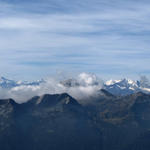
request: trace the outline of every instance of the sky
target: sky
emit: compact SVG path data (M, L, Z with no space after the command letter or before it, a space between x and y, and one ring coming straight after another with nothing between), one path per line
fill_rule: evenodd
M83 72L93 73L105 79L126 77L135 79L142 75L150 76L150 5L150 0L77 0L0 0L0 76L4 76L13 79L17 79L30 80L43 78L49 76L72 74L74 75Z

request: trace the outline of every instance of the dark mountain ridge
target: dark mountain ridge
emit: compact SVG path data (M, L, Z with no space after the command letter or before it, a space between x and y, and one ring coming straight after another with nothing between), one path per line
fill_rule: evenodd
M45 149L44 150L54 149L52 150L62 149L66 150L67 149L79 150L86 149L88 150L97 148L101 149L102 144L101 143L101 133L91 126L88 117L84 108L74 99L70 96L66 93L62 94L50 95L47 94L40 97L38 96L34 97L26 103L20 104L15 103L12 99L6 100L1 100L0 103L0 128L1 132L0 139L0 149L7 150L11 150L15 146L14 150L20 150L20 149L24 150L28 149L37 150ZM4 131L4 135L2 134ZM10 141L7 140L10 139Z
M26 103L18 104L13 99L0 100L0 149L5 150L24 150L28 149L37 150L50 150L48 149L57 150L64 150L68 149L75 150L121 150L145 150L148 145L149 139L148 140L150 127L150 95L140 92L125 96L114 96L105 90L101 90L99 95L91 99L90 103L84 104L84 105L66 93L50 95L46 94L42 96L36 96L27 101Z

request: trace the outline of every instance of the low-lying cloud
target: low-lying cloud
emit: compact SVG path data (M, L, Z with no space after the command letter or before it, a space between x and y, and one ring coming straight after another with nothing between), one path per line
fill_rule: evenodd
M93 74L81 73L76 77L61 81L53 78L49 78L44 80L43 82L38 85L23 85L21 84L17 86L10 88L0 88L0 97L1 99L6 98L13 98L16 102L21 103L22 103L28 100L34 96L39 96L45 94L54 94L67 93L71 95L73 97L79 100L84 98L88 98L88 97L93 95L94 94L100 89L102 88L102 80L100 80L97 76Z

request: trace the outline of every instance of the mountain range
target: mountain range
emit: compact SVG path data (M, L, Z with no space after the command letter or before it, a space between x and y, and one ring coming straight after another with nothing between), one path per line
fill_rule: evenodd
M150 84L147 78L146 77L142 77L142 78L139 82L138 80L136 81L128 79L114 80L109 80L102 83L101 81L97 80L89 84L85 83L73 78L65 80L60 81L60 84L68 88L72 87L89 86L98 86L100 83L101 87L97 90L102 89L104 89L111 93L111 94L121 96L123 95L127 95L139 92L148 93L150 93ZM47 80L44 80L44 79L31 82L25 81L16 81L7 79L3 77L1 77L0 80L0 87L6 89L10 89L15 87L24 86L39 86L42 84L47 83Z
M90 103L81 104L79 100L75 99L66 93L49 95L48 93L41 96L36 96L21 104L16 103L14 99L0 99L0 149L5 150L42 150L40 149L47 150L84 150L149 150L150 148L150 95L145 93L139 92L125 96L116 96L101 88L99 96L93 97Z
M39 85L45 81L43 80L39 80L31 82L25 81L16 81L8 79L4 77L1 77L0 80L0 87L3 88L8 88L8 89L19 86L35 86Z
M141 81L135 81L128 79L123 79L121 80L112 80L106 81L104 85L104 89L108 90L111 93L115 95L126 95L136 93L141 91L142 92L146 93L150 93L150 89L149 82L147 85L145 82Z
M111 94L120 96L125 95L127 95L139 92L148 93L150 93L150 84L147 78L146 77L142 77L142 80L138 81L138 80L136 81L128 79L114 80L109 80L102 83L101 87L101 89L104 89L111 93ZM79 80L73 79L67 79L69 80L61 81L61 82L64 86L69 87L78 87L82 85L83 84L78 81ZM100 84L97 80L96 82L93 82L91 86L96 86Z

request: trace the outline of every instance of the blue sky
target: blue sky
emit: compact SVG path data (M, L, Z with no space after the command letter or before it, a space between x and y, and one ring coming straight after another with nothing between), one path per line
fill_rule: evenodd
M137 78L141 75L145 75L150 76L150 0L83 0L37 0L0 0L0 75L16 79L37 79L52 75L58 72L62 72L72 74L76 74L80 72L87 72L94 73L103 78L124 78L122 77Z

